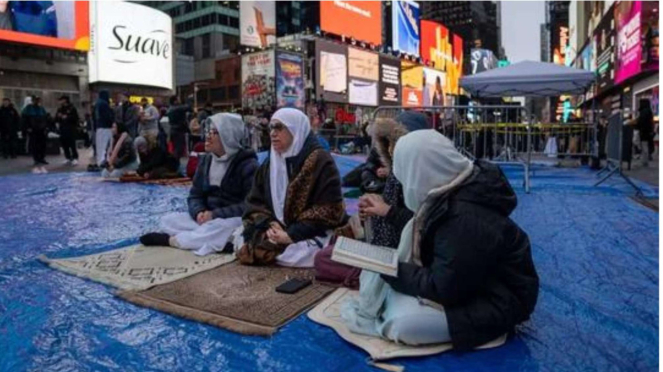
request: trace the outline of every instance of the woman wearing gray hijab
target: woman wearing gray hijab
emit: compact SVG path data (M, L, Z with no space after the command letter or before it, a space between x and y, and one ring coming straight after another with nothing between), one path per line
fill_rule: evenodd
M245 209L245 199L252 186L254 174L258 167L257 157L254 151L244 148L245 126L239 114L221 113L210 117L210 129L206 137L205 145L207 154L200 158L188 199L188 213L174 213L163 217L161 224L163 233L150 233L141 237L141 242L147 246L169 246L192 250L201 250L207 252L223 250L233 230L241 225L241 217Z

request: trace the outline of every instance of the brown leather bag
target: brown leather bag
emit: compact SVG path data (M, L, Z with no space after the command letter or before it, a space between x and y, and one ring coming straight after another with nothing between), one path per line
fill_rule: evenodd
M254 225L245 227L245 243L236 254L238 259L241 264L250 265L270 265L276 263L276 257L285 251L287 245L276 244L268 240L266 236L266 232L269 227L269 221L265 219Z

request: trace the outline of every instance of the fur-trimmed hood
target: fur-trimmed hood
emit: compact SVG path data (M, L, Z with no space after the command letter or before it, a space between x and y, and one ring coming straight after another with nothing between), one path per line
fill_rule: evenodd
M413 131L423 129L431 129L429 122L426 116L420 113L411 111L405 111L397 116L396 119L388 118L378 118L372 126L371 134L373 145L377 151L384 166L391 168L393 161L393 151L396 143L399 138Z

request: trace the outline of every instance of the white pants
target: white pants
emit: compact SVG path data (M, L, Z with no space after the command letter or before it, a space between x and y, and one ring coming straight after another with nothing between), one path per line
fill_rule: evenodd
M110 128L97 128L95 136L96 155L97 165L101 165L106 159L106 155L111 141L112 136L112 132Z
M109 172L107 169L103 169L101 174L103 178L119 178L123 176L125 174L130 171L134 171L138 169L138 161L131 163L122 168L118 168L113 170Z
M217 218L200 225L190 217L188 213L180 212L166 215L161 220L161 231L168 234L172 237L171 242L178 248L189 250L197 250L197 254L204 255L209 253L223 250L229 239L235 230L242 225L241 218L239 217L224 219Z

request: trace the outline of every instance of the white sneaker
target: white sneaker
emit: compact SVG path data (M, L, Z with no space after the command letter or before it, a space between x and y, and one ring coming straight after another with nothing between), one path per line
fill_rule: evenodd
M42 174L47 174L48 172L45 167L41 167L41 169L40 169Z
M68 159L65 160L61 163L64 165L71 165L71 161Z
M35 167L32 169L32 173L35 174L40 174L41 172L40 168L39 167Z
M74 159L71 164L74 166L77 166L78 164L78 160L76 159Z

